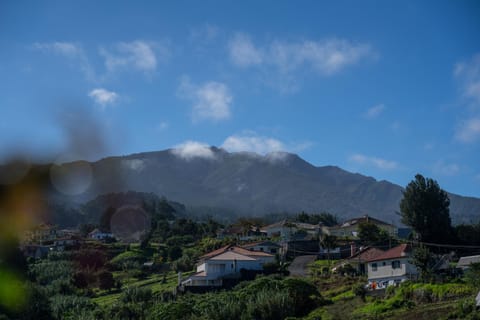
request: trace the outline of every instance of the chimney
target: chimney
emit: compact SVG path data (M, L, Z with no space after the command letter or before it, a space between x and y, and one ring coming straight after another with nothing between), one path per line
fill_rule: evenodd
M355 242L351 242L351 256L352 256L356 253L356 249Z

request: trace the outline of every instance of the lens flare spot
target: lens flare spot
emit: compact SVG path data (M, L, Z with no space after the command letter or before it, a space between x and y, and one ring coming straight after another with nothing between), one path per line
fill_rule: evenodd
M55 188L60 192L67 195L78 195L83 193L90 187L93 176L91 165L85 161L76 161L76 162L57 164L53 164L50 169L50 179Z
M115 237L127 242L139 242L145 234L150 230L151 224L151 217L147 212L140 207L136 206L122 206L115 212L110 221L111 230Z

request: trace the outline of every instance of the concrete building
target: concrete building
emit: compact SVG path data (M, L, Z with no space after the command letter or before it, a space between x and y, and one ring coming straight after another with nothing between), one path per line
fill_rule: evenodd
M390 285L396 285L406 280L412 279L416 279L418 275L418 271L414 265L410 263L411 257L411 247L406 244L402 244L389 250L368 261L368 282L372 289L378 289L385 288Z

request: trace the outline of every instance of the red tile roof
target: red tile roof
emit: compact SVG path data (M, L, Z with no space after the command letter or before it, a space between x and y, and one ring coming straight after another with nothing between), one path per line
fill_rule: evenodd
M402 244L398 246L390 249L386 251L382 254L372 259L368 260L369 262L374 261L386 260L400 258L406 256L411 251L411 247L407 244Z
M261 256L266 257L270 257L273 255L264 252L258 251L253 251L242 248L237 246L232 245L228 245L208 253L200 257L201 260L209 259L223 253L227 251L232 251L239 254L247 256L257 257Z
M376 258L385 253L385 251L378 248L372 247L368 247L347 258L349 260L357 261L362 263Z
M270 257L273 255L260 251L253 251L238 247L237 248L236 246L232 248L233 251L240 254L248 256L259 256Z
M241 247L248 249L249 249L258 245L271 246L275 247L279 247L281 246L276 243L268 240L265 240L261 241L252 242L242 245Z
M233 245L227 245L218 249L205 254L199 257L202 259L207 259L222 253L226 251L228 248L232 246Z

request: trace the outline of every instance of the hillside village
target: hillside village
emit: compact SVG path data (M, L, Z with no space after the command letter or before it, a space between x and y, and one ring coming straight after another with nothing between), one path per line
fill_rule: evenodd
M470 255L447 248L434 254L428 270L428 282L414 260L414 253L420 244L411 236L411 229L402 228L368 215L364 215L338 223L309 223L316 215L301 214L269 224L262 224L244 219L230 225L223 226L213 221L197 222L183 218L170 219L163 229L176 231L166 238L150 235L148 241L126 242L110 231L98 225L83 226L79 229L60 229L54 225L43 223L24 233L19 247L28 261L30 273L37 282L55 297L52 302L61 318L76 319L81 318L70 310L77 302L66 302L67 297L78 297L83 305L93 307L99 319L109 312L122 319L148 318L149 314L161 314L163 319L170 319L168 314L188 314L188 310L174 312L169 309L190 299L192 294L202 297L206 294L234 295L259 281L272 281L281 287L292 278L301 281L296 285L310 287L318 298L304 297L309 302L302 312L293 313L287 308L285 315L302 315L297 319L337 319L339 311L333 306L344 304L351 300L357 305L353 318L368 318L372 315L368 308L379 305L373 314L379 318L392 316L392 312L414 313L425 301L411 302L418 298L408 298L409 304L388 307L393 293L395 300L405 286L411 287L413 297L427 282L430 297L427 301L446 304L440 309L439 314L449 311L453 318L458 311L454 304L474 298L477 288L469 282L472 265L477 273L480 262L480 247L472 248ZM255 319L277 319L275 315L264 315ZM119 303L129 310L127 317L119 308ZM91 310L81 309L87 319ZM437 296L436 290L441 290L442 294ZM140 304L145 310L139 312Z

